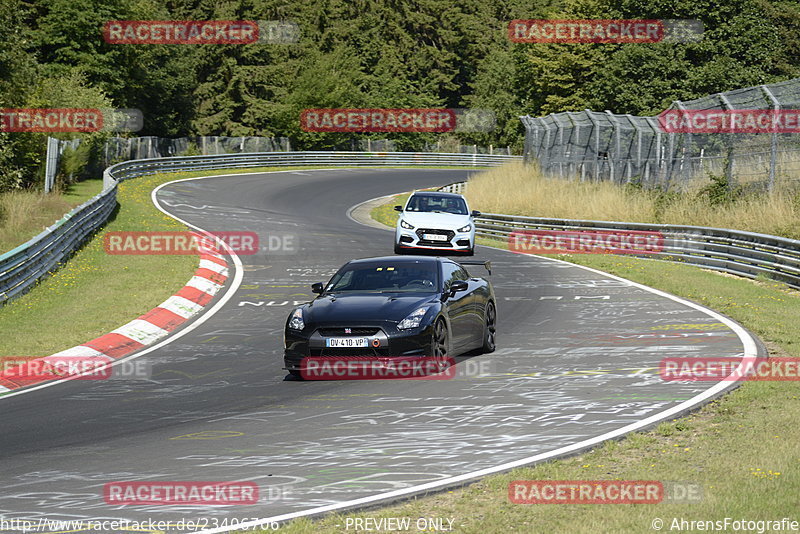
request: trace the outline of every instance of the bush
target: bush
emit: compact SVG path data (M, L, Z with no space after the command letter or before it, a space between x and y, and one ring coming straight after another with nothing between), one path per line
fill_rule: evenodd
M64 189L77 181L84 176L88 166L90 155L90 148L89 143L81 143L75 148L66 146L62 154L59 169L59 173L56 179L57 188Z
M700 189L697 194L697 198L706 200L710 206L730 205L743 196L743 188L740 186L733 186L724 173L720 175L708 173L710 183Z

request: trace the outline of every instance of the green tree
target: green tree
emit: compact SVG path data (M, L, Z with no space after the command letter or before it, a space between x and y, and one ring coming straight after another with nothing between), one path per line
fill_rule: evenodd
M101 30L109 20L167 20L171 18L169 12L157 2L150 0L37 0L34 16L29 18L35 47L40 53L45 76L56 77L75 68L81 70L90 84L101 89L118 108L134 108L142 111L145 120L142 135L176 136L188 133L193 112L190 93L195 84L191 46L112 44L105 41Z

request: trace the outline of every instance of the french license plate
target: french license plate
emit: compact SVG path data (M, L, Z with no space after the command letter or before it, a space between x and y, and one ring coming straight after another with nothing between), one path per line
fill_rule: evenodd
M333 348L345 348L368 347L368 338L344 337L337 338L325 338L326 347Z
M438 241L447 241L448 239L446 235L434 234L423 234L423 236L425 240Z

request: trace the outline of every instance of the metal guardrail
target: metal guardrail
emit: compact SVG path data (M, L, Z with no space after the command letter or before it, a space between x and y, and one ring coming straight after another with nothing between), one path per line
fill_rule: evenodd
M235 167L240 168L294 166L403 166L407 165L477 167L488 167L500 165L512 161L522 161L521 156L448 153L374 152L273 152L267 153L236 154L164 158L128 161L111 167L106 171L109 180L112 176L118 180L154 173L218 169Z
M54 270L64 261L94 232L105 222L116 207L116 188L105 190L97 196L71 211L60 220L26 243L0 256L0 305L30 288L38 279Z
M528 230L596 231L611 232L635 231L658 232L662 235L664 245L661 252L637 254L629 253L625 255L674 261L745 277L754 278L762 275L795 288L800 288L800 240L744 231L696 226L543 218L484 213L476 219L476 236L509 242L512 233ZM462 193L464 182L445 185L439 190Z
M693 226L675 226L671 225L541 218L485 213L476 220L476 234L482 237L509 240L511 231L535 230L626 231L660 232L664 238L664 246L661 252L628 255L674 261L751 278L761 275L800 289L800 241L781 237L742 231Z
M483 167L496 166L521 158L516 156L476 154L327 152L272 152L163 158L127 161L107 168L103 176L103 192L73 210L33 239L0 256L0 305L30 289L43 276L54 271L96 231L105 223L116 206L117 184L126 179L157 173L234 168L318 165L323 166L440 166Z

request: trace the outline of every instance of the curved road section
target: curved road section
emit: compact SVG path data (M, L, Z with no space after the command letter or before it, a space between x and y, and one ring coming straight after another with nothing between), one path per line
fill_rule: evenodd
M358 224L346 215L350 206L377 196L463 180L469 173L463 170L343 169L238 175L177 182L157 191L159 206L180 219L209 231L257 231L262 249L258 254L241 256L241 283L228 281L222 306L170 342L139 356L153 370L149 379L75 380L0 400L3 416L0 512L5 519L166 521L172 526L149 530L175 530L179 521L194 521L191 530L222 529L243 520L284 518L386 500L466 481L497 470L570 453L680 413L725 391L732 383L668 382L660 379L657 366L664 356L710 357L756 354L755 341L737 325L707 310L614 277L561 262L480 247L475 257L492 260L498 303L498 349L494 354L461 356L452 380L295 382L281 370L283 322L294 305L311 299L310 283L324 280L350 258L392 254L391 233ZM142 482L204 481L250 481L258 486L258 502L249 505L111 504L103 497L106 483L123 481ZM38 532L85 529L53 525Z

